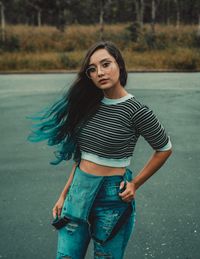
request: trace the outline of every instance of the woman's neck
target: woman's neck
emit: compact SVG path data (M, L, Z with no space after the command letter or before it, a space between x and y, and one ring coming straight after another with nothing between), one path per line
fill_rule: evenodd
M105 97L111 99L117 99L125 96L129 93L124 89L124 87L120 85L120 86L113 87L108 89L104 89L103 92Z

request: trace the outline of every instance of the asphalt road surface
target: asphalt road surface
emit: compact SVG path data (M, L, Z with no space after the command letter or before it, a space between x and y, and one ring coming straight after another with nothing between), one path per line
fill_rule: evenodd
M136 199L137 213L135 229L129 242L124 259L148 259L152 258L161 259L200 259L200 135L200 73L134 73L129 75L127 90L136 96L139 100L152 108L162 122L170 136L173 144L173 154L163 167L137 191ZM71 169L72 161L58 166L53 166L48 163L54 157L52 148L47 147L45 142L34 144L27 142L26 138L29 133L31 122L25 118L55 101L71 83L75 74L33 74L31 75L0 75L0 134L1 138L0 153L0 258L16 259L54 259L57 245L57 233L50 224L52 217L51 211L65 184ZM151 148L141 137L135 150L130 168L137 174L152 153ZM93 259L92 242L88 249L86 259Z

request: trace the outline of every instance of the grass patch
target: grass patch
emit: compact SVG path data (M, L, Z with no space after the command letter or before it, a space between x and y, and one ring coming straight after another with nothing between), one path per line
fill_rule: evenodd
M193 71L200 70L200 51L198 50L194 51L190 49L178 48L179 49L159 51L155 50L147 51L142 53L126 49L122 53L124 57L126 62L126 66L128 70L161 70L159 69L168 70L186 70ZM0 55L0 69L2 72L9 71L31 71L64 70L69 71L73 70L78 70L80 66L82 58L86 51L78 51L80 52L73 51L75 52L51 53L53 52L45 53L4 53Z
M99 25L71 25L62 33L54 27L49 26L33 27L21 25L15 26L7 26L6 33L6 43L0 42L0 71L29 71L64 70L77 70L88 47L95 42L99 40L100 30ZM178 30L173 26L156 25L156 34L152 36L150 32L150 25L145 25L143 29L139 28L134 28L132 24L117 24L113 25L105 25L104 32L104 39L113 41L121 50L129 70L158 70L162 69L179 70L200 70L200 38L197 34L197 25L183 26Z

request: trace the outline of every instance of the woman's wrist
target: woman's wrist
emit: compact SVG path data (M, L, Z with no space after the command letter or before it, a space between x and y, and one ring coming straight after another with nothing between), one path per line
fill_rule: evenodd
M67 195L69 188L68 189L64 191L60 194L60 198L65 199Z
M140 185L135 179L135 178L131 181L134 185L136 191L140 186Z
M66 194L62 193L61 193L59 197L59 199L65 199L66 198Z

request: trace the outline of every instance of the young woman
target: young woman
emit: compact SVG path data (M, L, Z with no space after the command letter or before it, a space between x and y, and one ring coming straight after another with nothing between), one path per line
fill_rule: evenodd
M94 244L94 258L107 258L122 259L135 222L135 200L136 190L160 168L171 154L171 143L168 135L152 110L140 102L131 94L125 90L127 75L124 62L120 52L112 42L98 42L88 50L76 79L65 96L51 107L42 117L42 122L29 138L33 141L48 139L48 145L58 145L57 158L56 164L63 160L70 160L73 155L74 164L69 178L52 211L55 222L65 218L65 223L58 231L57 259L66 258L79 259L84 258L91 238ZM137 141L141 134L154 150L153 154L140 172L134 175L128 167Z

